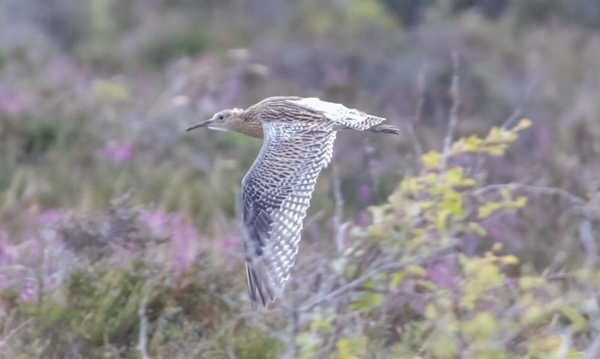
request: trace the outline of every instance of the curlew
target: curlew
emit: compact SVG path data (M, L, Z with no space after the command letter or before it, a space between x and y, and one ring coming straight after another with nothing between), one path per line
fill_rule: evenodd
M317 178L321 170L330 162L337 130L342 129L398 134L399 130L393 126L381 124L386 118L372 116L336 103L327 102L316 98L284 97L270 97L244 110L237 108L220 111L210 119L191 126L186 131L201 127L217 130L239 132L252 137L264 139L260 152L242 181L243 225L243 240L245 252L247 283L252 306L256 308L259 299L264 307L280 293L289 277L298 249L303 219L306 215Z

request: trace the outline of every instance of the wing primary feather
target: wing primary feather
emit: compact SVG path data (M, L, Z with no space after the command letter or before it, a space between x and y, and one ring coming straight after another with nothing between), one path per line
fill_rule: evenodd
M263 269L259 268L262 265L258 263L246 262L246 269L248 289L253 309L257 309L258 299L259 297L263 306L266 306L269 300L274 302L276 296L269 285L270 281Z
M319 172L331 160L333 145L336 135L332 122L303 123L263 122L264 137L263 148L242 182L244 237L248 291L254 309L260 301L264 307L281 292L290 275L298 249L302 225Z

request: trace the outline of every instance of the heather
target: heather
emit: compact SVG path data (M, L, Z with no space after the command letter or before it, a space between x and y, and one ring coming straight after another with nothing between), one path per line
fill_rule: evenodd
M304 1L267 0L215 1L6 0L0 3L0 358L594 358L600 356L598 239L599 235L600 97L600 6L589 0L452 1L398 0ZM233 133L201 131L185 133L186 127L226 107L245 107L266 97L283 94L320 97L384 117L404 131L402 137L345 131L339 133L332 164L321 174L306 218L298 261L282 296L266 309L252 310L247 297L241 238L240 181L260 149L261 141Z

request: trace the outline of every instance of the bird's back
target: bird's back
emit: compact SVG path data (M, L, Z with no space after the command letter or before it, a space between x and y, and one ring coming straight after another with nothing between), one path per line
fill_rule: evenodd
M358 130L367 130L385 121L385 118L369 115L357 110L348 108L341 104L324 101L314 97L309 98L305 98L289 96L278 96L268 98L250 107L246 111L246 115L249 121L266 122L282 122L297 123L312 122L316 124L320 122L332 122L340 127Z

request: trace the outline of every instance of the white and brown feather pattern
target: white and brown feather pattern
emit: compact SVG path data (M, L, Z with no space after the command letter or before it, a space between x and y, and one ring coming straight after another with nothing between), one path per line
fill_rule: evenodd
M245 231L244 242L246 254L246 270L250 296L254 308L259 300L266 306L267 300L274 300L288 279L297 253L302 225L319 173L331 160L336 133L333 129L333 123L323 122L272 122L262 122L264 134L264 141L260 153L242 183L244 225Z
M386 120L385 118L369 115L357 110L348 108L341 104L324 101L312 96L311 98L306 98L290 100L288 101L306 110L314 111L320 113L328 119L340 125L357 130L366 130L381 123Z

